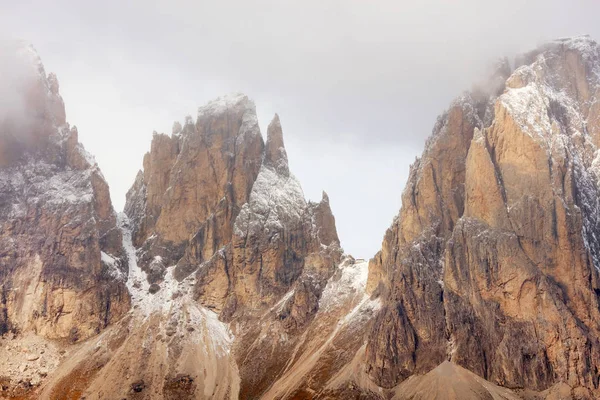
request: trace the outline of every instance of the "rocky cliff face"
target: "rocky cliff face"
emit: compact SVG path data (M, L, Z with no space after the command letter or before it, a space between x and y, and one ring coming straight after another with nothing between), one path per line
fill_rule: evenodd
M600 54L597 44L587 37L556 41L518 59L514 72L503 66L486 90L461 96L439 120L421 158L412 167L400 214L386 233L382 249L370 263L369 290L380 294L384 303L370 333L366 353L366 369L372 380L384 387L393 387L414 373L426 372L447 359L497 384L508 387L544 390L562 381L572 387L574 395L592 398L598 389L600 360L598 253L598 147L600 79Z
M140 265L157 291L168 267L175 266L173 274L179 281L193 274L198 278L195 290L196 297L205 306L221 314L223 320L231 319L242 307L252 310L272 304L290 289L304 271L310 268L327 278L339 261L341 252L333 218L326 194L320 203L307 203L299 183L289 172L282 131L278 116L268 125L266 146L259 131L254 103L242 94L218 99L199 109L196 123L189 117L181 130L178 125L171 136L155 134L150 151L144 158L144 171L139 173L135 183L128 194L125 211L131 221L134 245L139 248Z
M257 398L272 388L292 393L305 385L319 359L298 358L306 347L331 351L333 338L351 328L363 333L377 305L364 296L368 265L346 258L342 264L342 253L327 195L318 203L306 202L299 183L289 170L280 121L277 114L268 126L266 145L259 130L254 105L245 95L237 94L218 99L199 109L197 120L188 117L183 126L176 124L171 135L154 134L150 152L144 158L144 167L128 194L125 212L120 221L130 266L127 284L132 297L132 311L127 317L84 347L57 370L44 387L42 395L57 398L112 396L142 398ZM360 335L346 355L350 360L363 342ZM106 380L114 383L114 389L104 388ZM314 389L323 390L322 380ZM346 315L348 320L335 326Z
M28 45L13 42L2 44L2 74L8 82L2 84L0 97L11 105L2 109L0 117L0 336L19 337L33 333L42 338L65 339L73 343L97 334L108 325L122 317L129 307L129 295L125 286L127 263L107 184L94 161L78 142L77 129L66 124L64 107L56 78L53 74L47 75L35 51ZM0 375L9 382L23 378L23 371L12 370L4 360Z
M285 355L264 359L265 347L251 345L257 338L256 321L262 319L264 324L276 322L276 330L296 336L303 332L319 309L319 299L326 282L332 275L341 258L341 251L327 195L318 203L306 202L300 184L289 170L280 121L277 114L267 129L267 141L264 145L258 126L253 102L243 95L232 95L212 102L199 109L197 121L188 119L180 132L177 128L171 137L156 134L151 149L144 161L144 170L129 193L126 211L132 223L135 244L140 247L138 257L155 290L161 290L162 275L172 266L172 275L178 280L192 279L194 283L193 298L202 306L219 314L221 320L235 325L235 355L241 379L241 394L256 395L273 383L272 370L283 366L288 361ZM280 312L272 313L272 306L281 302ZM279 347L269 344L272 353Z
M27 48L19 48L33 79L15 79L25 107L3 115L0 143L0 277L2 292L0 307L0 389L12 397L63 399L321 398L406 399L451 398L513 399L598 398L600 379L600 191L600 48L587 36L553 42L518 58L514 66L503 59L491 79L458 98L438 120L421 158L412 166L401 209L384 238L381 251L368 262L342 254L327 194L317 203L306 201L298 180L290 173L279 116L269 123L266 144L259 130L254 103L241 93L220 98L199 109L197 118L174 124L172 135L154 134L151 147L129 193L124 214L114 215L103 177L66 122L55 76L45 74L37 57Z

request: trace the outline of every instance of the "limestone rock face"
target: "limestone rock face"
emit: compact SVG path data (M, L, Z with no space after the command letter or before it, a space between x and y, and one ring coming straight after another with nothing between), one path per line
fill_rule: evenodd
M253 103L244 94L220 98L199 109L198 120L174 125L172 136L154 134L151 150L144 158L144 170L140 172L128 194L125 213L118 217L129 265L127 284L133 306L125 318L88 342L57 367L35 394L55 399L86 398L204 398L227 399L296 395L331 392L326 386L365 346L365 333L380 302L366 297L367 263L343 256L327 194L318 203L306 201L298 180L290 173L278 115L269 126L266 146L259 131ZM347 379L338 379L334 391L347 383Z
M585 398L596 396L600 377L599 253L598 182L598 101L600 94L600 52L597 44L586 36L556 41L518 59L516 70L497 73L485 90L461 96L440 119L422 157L412 166L400 213L386 234L381 251L370 261L368 290L382 298L383 305L373 324L365 354L366 370L373 381L384 387L393 387L412 374L428 372L447 359L496 384L513 388L526 388L541 391L563 382ZM502 76L505 84L497 86L497 76Z
M127 263L107 184L95 162L78 141L77 129L66 124L65 112L56 77L52 74L46 74L39 58L31 46L16 41L1 45L3 75L8 82L2 84L0 96L11 104L1 111L0 130L0 334L18 335L33 332L45 338L66 339L75 342L96 334L123 315L129 309L129 296L125 286Z
M242 354L266 351L264 347L254 345L248 348L256 338L256 322L261 321L277 330L279 335L299 336L306 330L319 310L319 300L328 280L332 277L341 260L342 253L327 195L318 203L307 202L297 179L290 173L279 116L275 115L267 130L267 141L265 145L258 127L254 103L244 95L236 94L218 99L199 109L197 121L188 118L183 126L175 126L172 136L154 134L150 152L144 157L144 171L140 172L128 194L125 211L130 221L138 263L152 285L148 289L159 294L164 290L167 277L172 276L178 281L194 281L193 299L201 306L219 314L219 319L237 327L233 347L241 380L240 391L244 396L261 394L275 379L270 368L281 368L288 360L285 354L255 363L265 355L254 358ZM277 311L273 310L275 303L281 303ZM274 344L263 344L272 351Z
M172 136L155 134L150 152L144 157L144 171L140 172L128 194L125 210L132 223L134 246L141 248L139 255L141 268L148 272L151 283L160 282L168 266L177 265L174 274L179 280L196 271L198 276L197 295L203 304L229 317L241 304L248 307L272 303L276 297L285 293L305 268L305 259L312 254L325 254L320 246L333 246L335 254L325 269L332 270L339 260L339 241L327 197L319 204L306 203L299 182L290 174L279 119L276 115L268 129L268 139L265 147L259 130L253 102L243 95L237 94L218 99L199 109L198 119L195 123L189 118L181 129L176 129Z
M266 165L270 166L282 175L286 176L289 175L289 170L287 156L284 145L282 127L277 113L269 125L267 131L267 140L265 152L265 157L264 161Z
M112 398L154 399L195 399L200 398L235 399L239 390L239 375L230 350L233 337L227 325L219 320L216 314L197 303L191 295L194 280L190 277L180 282L173 277L173 267L167 271L158 291L151 293L147 275L137 264L131 238L130 223L125 215L119 214L119 222L123 232L123 244L130 258L130 266L127 284L132 300L131 311L121 320L70 353L66 359L48 378L37 394L41 398L62 399L85 398L91 399Z
M144 158L144 171L139 174L134 185L128 193L125 211L133 223L134 245L148 249L141 261L143 268L148 268L156 256L163 257L165 264L154 268L159 279L165 266L180 261L182 269L188 268L190 264L199 264L211 258L222 245L230 239L234 218L248 198L262 161L264 145L258 127L254 105L246 96L238 95L215 101L200 109L195 123L188 117L183 127L171 136L154 134L150 151Z
M381 250L368 262L343 254L327 194L318 202L306 201L299 182L290 171L279 116L269 124L265 144L258 126L254 103L242 93L220 98L199 109L197 118L174 124L171 135L154 133L150 150L127 196L125 213L114 215L105 179L77 140L77 130L67 126L55 76L46 76L36 55L27 48L19 50L30 67L11 80L17 86L0 87L20 94L18 106L0 115L0 395L19 398L246 399L360 398L365 399L481 398L485 399L600 398L600 354L600 48L590 38L582 37L555 41L517 58L514 69L503 59L489 81L458 97L437 121L422 157L412 165L400 212L385 235Z

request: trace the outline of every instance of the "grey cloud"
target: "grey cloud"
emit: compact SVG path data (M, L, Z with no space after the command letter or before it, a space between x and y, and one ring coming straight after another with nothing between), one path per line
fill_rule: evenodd
M21 120L25 119L25 109L26 95L28 88L32 81L35 82L37 71L32 66L31 57L35 54L28 51L28 46L18 41L4 39L0 39L0 123L4 124L8 118Z
M123 207L125 191L132 182L154 129L169 133L173 120L181 120L211 98L232 91L243 91L256 101L263 132L274 112L280 113L292 171L299 177L309 198L318 199L323 188L329 193L345 249L358 256L370 257L379 248L383 233L400 207L400 195L411 163L420 151L437 117L453 98L482 78L497 57L515 55L556 37L588 33L600 40L600 26L596 21L600 5L596 1L512 0L497 2L476 0L372 1L357 0L257 1L119 1L89 2L58 0L54 1L3 1L0 23L5 33L32 41L41 54L47 69L58 73L70 123L78 125L81 141L94 153L109 182L116 208Z

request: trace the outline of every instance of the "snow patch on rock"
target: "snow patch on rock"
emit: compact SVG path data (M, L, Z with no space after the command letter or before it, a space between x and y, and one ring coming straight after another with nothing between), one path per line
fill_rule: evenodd
M368 275L368 262L364 261L354 262L350 259L346 259L341 262L336 273L328 282L322 294L319 304L319 308L327 308L333 303L339 302L344 300L349 296L364 293L366 286Z
M129 274L127 284L131 297L133 315L139 319L145 320L156 314L167 322L166 333L168 337L181 330L183 335L196 344L203 344L212 348L213 353L221 357L229 353L234 337L230 330L228 325L220 321L216 313L199 305L193 298L192 291L196 278L192 275L180 282L173 277L174 266L168 267L164 278L160 285L160 289L154 294L150 293L150 285L147 280L146 274L137 264L136 250L132 243L129 219L122 212L118 217L123 234L123 246L127 254L129 262ZM158 255L155 261L162 262ZM187 326L190 330L183 330Z
M122 281L126 280L124 274L120 268L121 262L120 260L105 252L101 250L101 260L103 264L107 267L109 275L117 280Z
M211 116L215 117L226 112L231 109L244 108L253 108L254 104L247 96L242 93L237 92L222 96L208 102L206 105L199 107L198 112L198 117Z
M0 191L5 194L10 193L13 204L13 214L24 216L28 207L42 204L46 207L52 209L66 209L70 207L91 205L94 200L94 194L91 177L96 172L96 168L90 168L82 170L63 169L56 165L38 161L32 161L0 170Z
M329 280L325 288L319 301L319 311L327 311L343 304L347 304L355 301L356 303L354 307L338 321L338 326L343 326L355 320L360 320L371 315L381 307L380 298L372 299L365 293L368 276L368 262L364 260L356 261L351 258L347 258L340 263L336 272Z
M236 235L242 237L249 235L261 234L263 230L268 234L280 232L287 221L299 221L305 213L307 205L300 183L293 175L285 176L277 173L274 169L263 164L255 181L251 192L249 201L242 208L234 223L234 231Z

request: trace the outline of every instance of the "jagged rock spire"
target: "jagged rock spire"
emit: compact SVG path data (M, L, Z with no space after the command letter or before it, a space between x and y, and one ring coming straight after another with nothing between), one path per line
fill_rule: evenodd
M314 219L318 228L318 234L320 242L325 245L328 246L334 243L339 245L339 238L337 232L335 218L330 207L329 197L325 191L322 191L322 200L318 203L314 204Z
M264 161L266 165L273 167L277 172L286 176L289 176L289 169L287 155L284 144L282 129L279 116L275 114L267 129L267 138Z

